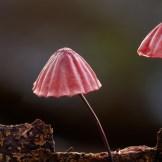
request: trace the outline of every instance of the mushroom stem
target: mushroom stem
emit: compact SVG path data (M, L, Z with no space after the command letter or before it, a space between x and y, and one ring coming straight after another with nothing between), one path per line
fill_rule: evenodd
M103 141L105 145L110 158L111 162L113 162L113 159L109 143L108 144L108 140L105 133L103 128L97 116L92 107L86 98L83 94L80 94L80 96L83 101L87 106L95 119L97 123L98 127L103 139Z

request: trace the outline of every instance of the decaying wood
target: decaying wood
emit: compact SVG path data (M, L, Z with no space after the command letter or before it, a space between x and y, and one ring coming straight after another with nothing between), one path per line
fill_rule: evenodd
M51 153L54 152L54 145L53 134L53 130L50 125L45 124L44 122L38 119L31 123L27 123L16 125L0 125L0 162L15 161L13 160L19 159L20 162L21 160L20 155L23 154L30 154L31 151L37 151L41 149L43 149L45 151L50 151Z
M35 137L39 136L39 138L35 141L40 141L35 145L39 145L34 149L29 147L31 143L27 142L29 149L24 152L22 148L24 148L24 144L23 147L19 146L21 148L17 149L22 151L15 151L15 149L11 149L9 152L9 148L5 145L5 147L2 147L4 142L8 136L9 135L10 136L13 132L8 133L8 131L4 130L5 129L11 127L9 126L4 126L0 125L0 147L1 145L0 152L0 162L110 162L109 157L106 152L97 153L71 152L54 152L54 142L52 137L51 137L51 133L52 129L51 127L45 124L40 124L42 129L46 126L46 131L37 132L34 137ZM114 162L162 162L162 129L160 129L157 134L157 143L155 147L141 146L131 146L124 149L118 150L112 152L113 156ZM22 136L28 132L29 132L31 128L27 126L23 131L18 132L18 137L20 132ZM36 120L37 125L39 125L39 123L45 123L40 120ZM50 147L46 145L42 145L42 141L44 143L50 143ZM50 137L50 138L40 138L40 134L44 137ZM27 141L30 141L30 136L27 136ZM35 125L31 124L33 129L34 129ZM20 141L24 138L19 138ZM25 142L19 141L23 144ZM2 134L2 130L1 128L3 128L3 133ZM13 128L15 126L10 126ZM41 127L36 127L39 128Z
M32 150L31 152L27 153L17 153L13 154L12 158L8 155L6 156L6 160L5 162L49 162L109 162L109 160L107 155L108 154L104 152L98 153L90 153L66 152L57 152L53 153L48 151L43 150L45 149L40 149L38 150ZM122 150L116 151L113 152L114 162L161 162L157 159L156 155L157 151L156 148L152 148L145 146L134 146L130 147L129 147ZM3 161L4 162L3 159L1 162Z

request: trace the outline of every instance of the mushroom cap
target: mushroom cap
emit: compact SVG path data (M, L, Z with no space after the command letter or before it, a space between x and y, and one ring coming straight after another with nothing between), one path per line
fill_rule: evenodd
M69 48L62 48L58 50L50 57L50 58L40 73L33 85L33 93L34 93L39 96L48 97L74 96L78 94L86 94L92 91L98 90L101 86L102 86L95 73L90 66L81 56L71 49Z
M161 23L155 27L144 39L140 45L137 51L137 53L141 56L149 57L158 58L162 58L162 23Z

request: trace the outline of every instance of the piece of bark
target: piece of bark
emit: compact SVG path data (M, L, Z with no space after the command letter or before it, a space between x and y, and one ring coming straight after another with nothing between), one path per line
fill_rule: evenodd
M66 152L58 152L52 153L48 151L42 150L44 149L40 149L38 150L34 150L28 153L14 154L12 159L8 156L5 158L9 160L5 162L108 162L111 160L109 160L106 152L96 153L92 153ZM116 151L113 152L113 156L114 162L161 162L156 159L156 149L145 146L131 146L133 147L129 147L122 150Z
M19 158L18 156L22 154L27 154L31 152L32 151L36 151L42 149L45 151L52 152L50 153L54 152L54 146L53 134L53 130L50 125L45 124L44 122L38 119L32 123L28 123L16 125L0 125L0 162L6 162L10 160L11 161L15 160L14 156L16 156L18 160Z
M24 152L12 152L12 156L9 155L11 154L5 154L5 160L4 158L4 154L2 151L0 154L0 162L109 162L109 155L105 152L97 153L67 152L54 152L52 148L52 150L48 148L42 147L40 147L36 149L29 149ZM162 162L162 130L161 128L158 132L157 137L157 143L156 147L141 146L131 146L124 149L118 150L112 152L113 156L114 162ZM39 122L41 123L43 121L37 120L38 124ZM30 135L26 137L30 138ZM46 131L43 132L46 134Z

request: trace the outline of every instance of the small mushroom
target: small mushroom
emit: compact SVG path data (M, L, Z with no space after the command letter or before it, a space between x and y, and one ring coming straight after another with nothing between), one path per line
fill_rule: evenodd
M161 23L158 25L151 31L150 32L144 39L140 45L137 51L137 53L141 56L156 58L162 58L162 23Z
M50 58L40 73L37 79L34 83L33 88L33 93L34 93L39 96L48 97L53 97L70 96L79 95L84 102L86 104L97 123L98 127L99 125L99 130L101 134L111 161L113 162L113 160L109 144L106 135L100 122L97 116L92 107L84 95L90 92L97 90L101 87L101 84L97 77L95 73L87 62L77 53L71 49L69 48L62 48L58 50L50 57Z

